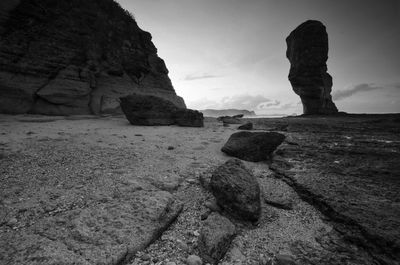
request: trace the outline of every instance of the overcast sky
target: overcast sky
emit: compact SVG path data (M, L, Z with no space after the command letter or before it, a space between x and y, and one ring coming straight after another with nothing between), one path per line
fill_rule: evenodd
M178 95L182 96L189 108L201 109L208 108L243 108L255 111L259 114L271 114L275 113L290 114L294 113L301 114L302 110L299 97L294 93L287 78L290 65L285 56L286 48L285 38L296 26L309 19L320 20L327 27L330 48L328 63L328 71L333 77L333 98L339 110L355 113L370 113L400 112L400 0L226 0L118 0L122 7L130 11L135 17L140 27L152 34L159 56L165 60L173 84Z

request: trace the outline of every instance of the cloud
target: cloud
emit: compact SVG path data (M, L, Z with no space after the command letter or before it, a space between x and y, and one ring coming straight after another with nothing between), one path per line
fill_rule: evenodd
M243 94L245 95L235 95L231 97L226 97L221 100L221 104L222 104L224 108L234 108L252 110L256 109L260 104L264 104L273 101L261 95L252 96L254 95Z
M206 108L215 109L228 109L233 108L238 109L255 110L261 104L266 104L272 101L274 105L276 102L261 95L256 95L256 96L245 94L240 95L236 95L229 97L224 97L219 100L212 100L205 98L190 102L188 102L191 107L197 109L208 109Z
M217 78L221 76L204 73L202 74L194 74L186 75L184 79L186 81L191 81L195 80L202 79Z
M259 104L257 108L260 109L267 109L271 107L279 106L282 103L280 102L281 101L275 100L271 102L266 102Z
M360 84L352 87L352 88L345 90L341 90L334 92L332 96L333 100L339 101L352 96L353 95L357 93L370 91L377 90L383 90L387 89L400 88L400 83L394 83L396 84L392 84L383 86L379 86L375 84Z
M281 101L277 100L273 100L265 97L261 95L254 95L242 94L223 98L219 100L211 100L207 98L203 98L195 101L187 102L189 107L195 109L241 109L252 110L260 113L274 111L274 112L279 111L291 110L299 108L297 102L282 103Z

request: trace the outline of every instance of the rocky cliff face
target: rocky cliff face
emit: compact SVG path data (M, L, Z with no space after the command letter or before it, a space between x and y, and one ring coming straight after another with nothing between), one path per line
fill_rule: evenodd
M321 22L309 20L303 23L290 33L286 40L287 44L287 50L286 55L291 64L289 79L295 93L299 95L302 101L304 114L330 114L338 112L336 107L331 98L332 78L327 71L327 67L326 62L328 58L328 35L325 27Z
M141 30L132 16L112 0L55 0L6 0L0 13L0 113L34 113L56 115L83 114L96 114L120 111L118 98L128 94L135 93L159 96L172 102L179 107L186 108L183 99L177 96L168 75L168 71L163 60L157 56L157 50L152 42L150 33Z

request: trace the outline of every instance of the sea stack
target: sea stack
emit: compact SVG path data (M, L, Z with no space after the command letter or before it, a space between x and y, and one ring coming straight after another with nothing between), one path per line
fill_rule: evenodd
M300 96L303 106L303 114L333 114L339 112L332 100L331 94L332 84L332 77L327 71L327 67L326 63L328 58L328 35L326 31L326 27L319 21L309 20L300 25L294 30L290 34L286 39L287 47L286 55L289 60L291 65L289 75L289 80L295 93Z
M164 62L157 54L157 50L151 40L151 34L139 28L134 18L114 0L88 0L82 1L54 0L6 0L0 14L0 113L31 113L52 115L96 114L121 112L119 98L131 94L143 94L156 96L168 100L180 108L186 108L183 98L177 96L168 75L168 71Z

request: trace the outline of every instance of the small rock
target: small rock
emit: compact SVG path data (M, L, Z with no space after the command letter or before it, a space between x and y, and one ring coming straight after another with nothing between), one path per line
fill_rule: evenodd
M176 263L174 262L168 262L164 265L176 265Z
M151 258L149 254L145 254L140 257L140 259L144 261L147 261L151 259Z
M262 265L272 265L272 259L266 257L262 254L260 254L259 261L259 263L257 264Z
M205 202L205 207L206 207L212 211L215 212L220 212L221 210L221 208L220 208L215 200L213 200Z
M239 130L252 130L253 128L253 123L249 122L247 123L246 123L238 127Z
M289 255L286 255L280 254L276 256L275 259L276 262L274 263L277 265L296 265L296 263L293 257Z
M179 239L177 239L176 242L180 249L185 250L183 251L188 251L189 249L188 245L186 243Z
M199 177L200 183L203 188L209 191L211 191L211 189L210 184L212 175L210 174L201 174Z
M203 264L201 258L195 255L191 255L187 257L186 263L189 265L201 265Z
M172 146L168 146L168 150L173 150L176 149Z
M10 219L9 219L7 223L7 225L11 227L15 226L18 222L18 220L14 217Z
M213 212L209 210L207 211L203 213L202 213L200 218L202 219L200 220L205 220L209 217L208 216Z
M194 184L198 182L197 181L196 179L195 179L190 178L186 179L186 182L190 184Z
M231 242L236 234L236 229L234 225L230 221L230 220L216 213L212 213L207 219L202 227L199 239L198 246L199 251L201 256L203 260L212 264L217 264L219 261L225 254L229 248Z
M277 208L283 209L286 210L292 210L293 208L293 202L287 199L275 200L270 200L266 198L264 199L265 203L266 203Z

